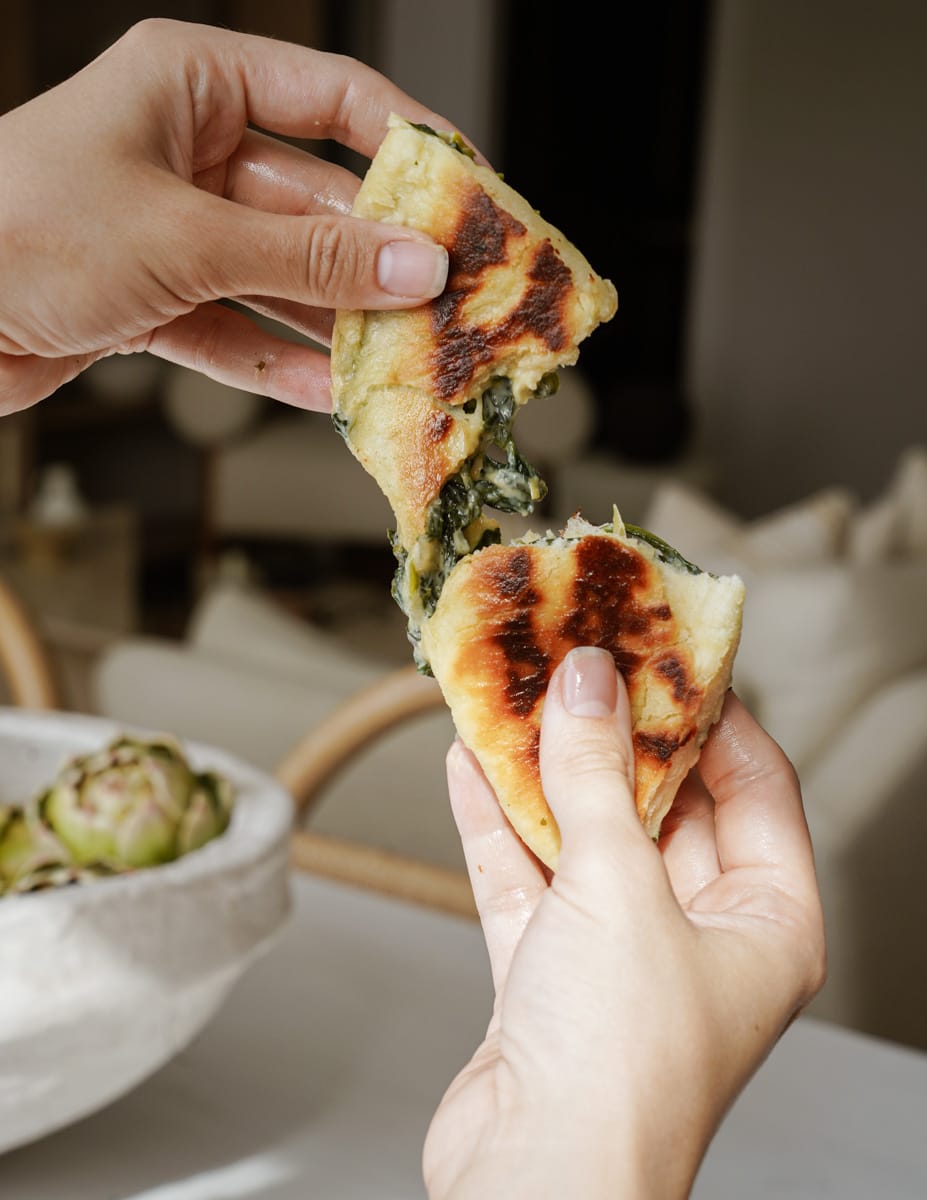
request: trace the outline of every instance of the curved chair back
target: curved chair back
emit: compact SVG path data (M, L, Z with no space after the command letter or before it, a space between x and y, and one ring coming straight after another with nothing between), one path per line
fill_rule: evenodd
M278 766L275 776L293 797L301 818L311 812L325 786L343 766L390 730L445 703L438 685L409 666L393 670L347 699L302 738ZM296 828L291 838L292 862L297 868L423 905L469 917L477 916L467 873L399 854L352 840L323 835L306 828Z
M34 621L19 596L0 578L0 670L8 684L13 703L19 707L35 709L57 709L62 705L51 661Z

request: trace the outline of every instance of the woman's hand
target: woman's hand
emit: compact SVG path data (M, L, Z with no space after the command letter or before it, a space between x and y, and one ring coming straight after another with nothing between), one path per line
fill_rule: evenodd
M325 351L270 335L240 310L216 302L233 297L327 345L336 307L401 308L439 295L446 278L446 251L415 231L349 217L359 181L352 173L258 130L307 139L333 139L370 158L384 136L390 111L434 125L447 124L371 69L349 58L194 24L152 19L141 23L75 76L0 119L0 414L34 404L104 355L146 350L230 384L308 408L329 408L329 364Z
M583 648L570 654L551 682L544 710L541 746L541 779L563 835L558 871L551 880L507 824L472 755L457 744L447 759L450 791L490 957L497 1000L485 1040L449 1089L435 1115L425 1145L424 1168L430 1196L461 1198L494 1196L675 1198L687 1195L709 1142L730 1105L789 1023L823 984L825 959L822 914L798 782L788 761L732 693L666 823L658 848L644 833L633 803L633 755L626 693L609 654Z

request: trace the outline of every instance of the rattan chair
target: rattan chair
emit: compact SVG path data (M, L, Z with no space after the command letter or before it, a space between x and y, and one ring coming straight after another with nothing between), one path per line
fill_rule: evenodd
M317 833L304 825L325 786L344 765L398 725L444 705L443 695L434 680L423 678L412 666L395 669L343 702L328 717L308 732L279 764L275 776L295 799L298 819L292 838L292 863L298 869L467 917L477 916L467 873L409 857L377 847Z
M61 707L61 697L51 660L33 619L23 603L7 583L0 579L0 670L7 684L14 705L35 710L53 710Z

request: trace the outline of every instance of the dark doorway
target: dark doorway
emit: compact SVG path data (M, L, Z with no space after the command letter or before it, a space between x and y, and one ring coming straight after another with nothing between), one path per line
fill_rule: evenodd
M504 105L501 161L506 179L577 245L597 271L612 279L619 292L619 312L613 321L597 330L581 350L580 366L595 388L599 406L599 443L625 459L655 463L672 461L687 445L692 421L683 381L685 321L695 187L711 7L709 0L665 0L659 4L549 5L512 1L499 7L504 16L500 95Z

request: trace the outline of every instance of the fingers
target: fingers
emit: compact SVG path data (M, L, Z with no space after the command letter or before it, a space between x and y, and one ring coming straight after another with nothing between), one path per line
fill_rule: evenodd
M540 899L547 889L547 881L541 867L509 825L491 788L472 754L457 740L447 755L447 776L452 810L459 832L488 951L493 979L497 993L502 990L515 948Z
M685 906L721 873L715 835L715 809L714 802L697 771L693 769L683 783L669 812L663 822L659 845L674 894L681 906Z
M135 351L146 350L166 360L197 371L227 385L313 411L330 412L331 404L329 359L327 353L269 334L242 314L220 304L205 304L123 347ZM111 350L103 350L93 353L52 357L0 354L0 416L24 409L49 396Z
M572 877L588 882L599 879L609 887L617 878L633 876L637 870L652 872L660 859L642 827L634 803L634 761L627 693L610 653L588 647L572 650L551 677L543 712L540 751L540 768L545 794L559 825L562 841L557 876L561 880Z
M358 181L348 172L278 143L249 127L317 140L332 138L371 158L385 135L392 110L414 121L448 125L372 69L351 59L273 40L192 24L155 19L138 24L89 70L84 82L96 104L108 104L116 82L138 93L137 106L157 104L172 114L173 124L157 123L158 134L144 155L151 178L144 193L151 205L148 272L175 300L191 305L244 295L259 295L319 308L403 309L437 297L447 282L448 252L418 230L348 216Z
M728 694L720 719L711 732L699 759L699 771L715 802L715 820L718 855L722 871L728 872L740 867L772 866L797 886L816 888L811 842L805 818L799 784L793 766L773 739L764 731L732 692Z
M448 129L451 124L413 99L373 69L349 57L327 53L291 43L184 22L158 19L139 22L122 41L120 52L134 62L162 61L168 68L180 59L189 81L190 92L201 104L197 117L204 121L214 119L212 99L231 89L235 100L243 103L250 123L275 133L314 140L333 139L367 157L372 156L386 132L389 113L394 111L410 120Z
M172 280L175 294L197 301L257 294L319 307L389 309L408 308L441 294L447 280L448 258L446 250L415 230L366 220L325 215L301 217L266 213L187 187L188 194L175 194L177 218L164 229L165 242L161 277Z
M16 355L0 354L0 420L4 416L27 408L49 396L59 388L74 378L101 356L102 352L97 354L71 355L61 358L46 358L36 355Z
M290 301L285 301L263 296L241 296L235 298L237 302L258 314L269 318L295 331L321 345L327 347L331 345L335 316L334 310L303 305Z
M327 214L349 216L360 181L351 171L307 153L287 143L252 130L247 130L228 160L198 174L193 181L205 190L256 209L290 215Z
M247 93L248 111L253 123L277 133L313 139L331 138L367 157L372 157L386 132L389 114L394 111L407 119L444 129L452 128L452 124L419 103L374 69L349 57L325 53L252 36L232 34L236 44L229 49L237 63Z
M734 695L730 693L702 751L698 769L715 800L715 825L721 877L694 901L690 911L703 915L711 909L723 913L745 913L763 918L767 936L763 950L768 1004L778 995L778 1009L787 1016L807 1004L822 986L826 973L826 944L820 894L798 780L789 760Z
M331 408L329 358L324 352L266 333L244 315L218 304L205 304L130 344L132 350L146 350L164 359L199 372L222 383L306 409L328 413ZM109 351L50 358L33 355L0 355L0 416L27 408L50 395Z
M324 352L267 333L245 315L219 304L206 304L154 331L145 345L149 352L176 364L193 369L219 382L306 409L331 411L329 360Z

